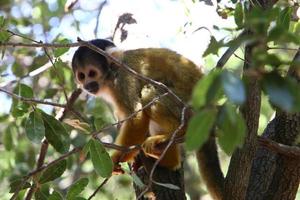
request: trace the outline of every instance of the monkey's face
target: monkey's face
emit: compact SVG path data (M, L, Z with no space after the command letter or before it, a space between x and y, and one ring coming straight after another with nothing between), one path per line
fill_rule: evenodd
M89 65L90 66L82 67L81 67L75 70L74 71L75 76L77 81L81 87L83 89L89 93L93 95L98 95L98 94L102 88L105 83L105 76L102 72L102 71L97 68L97 67Z

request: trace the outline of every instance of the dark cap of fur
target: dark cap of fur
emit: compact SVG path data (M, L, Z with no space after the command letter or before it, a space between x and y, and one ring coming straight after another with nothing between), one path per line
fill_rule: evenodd
M77 69L79 67L83 67L88 65L101 66L104 68L102 70L106 71L109 69L104 69L108 67L107 64L107 60L104 56L85 46L80 46L76 51L73 56L72 62L72 66L73 70ZM102 50L104 51L108 48L111 47L115 47L114 43L113 43L110 41L103 39L95 39L88 42L96 46Z

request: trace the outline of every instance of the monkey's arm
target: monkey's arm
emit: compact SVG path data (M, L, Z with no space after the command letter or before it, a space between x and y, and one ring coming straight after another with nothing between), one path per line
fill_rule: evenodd
M138 144L142 144L146 138L148 133L149 120L147 116L146 116L144 112L139 112L133 117L127 120L123 123L121 127L115 143L118 145L127 147ZM133 159L134 157L138 152L139 151L131 151L126 153L119 151L115 151L112 156L112 159L114 163L123 162L129 161Z

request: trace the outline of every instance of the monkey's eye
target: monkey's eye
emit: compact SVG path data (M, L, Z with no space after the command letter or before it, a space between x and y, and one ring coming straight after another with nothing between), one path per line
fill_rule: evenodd
M97 72L94 70L90 70L88 74L89 77L91 78L95 77Z
M78 74L78 79L80 80L84 80L85 78L85 74L81 72L79 73Z

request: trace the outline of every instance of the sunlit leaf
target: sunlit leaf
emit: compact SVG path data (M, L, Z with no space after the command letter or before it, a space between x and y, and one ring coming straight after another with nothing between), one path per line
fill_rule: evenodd
M38 110L35 110L30 113L28 118L27 119L25 128L27 137L33 142L38 143L40 143L43 138L44 138L45 134L45 129L43 120L41 114Z
M291 19L292 9L289 7L284 8L282 11L281 10L277 19L277 26L279 26L285 29L285 30L289 30L290 21Z
M208 138L215 121L217 113L217 109L213 108L209 108L211 109L204 109L195 114L190 120L188 125L186 137L186 149L189 150L195 150L199 148L205 143Z
M219 41L217 41L215 37L211 36L210 42L209 45L203 54L203 58L204 57L210 54L218 55L218 52L220 48L224 46L224 44L223 40Z
M82 192L88 184L89 180L86 178L82 178L80 179L73 184L71 186L68 190L68 192L66 198L68 200L73 200L73 198L74 198Z
M209 74L203 77L199 80L194 88L192 96L192 104L194 108L199 108L203 106L207 103L207 94L211 86L216 79L220 74L221 72L218 70L216 70L209 73Z
M70 49L67 47L65 48L56 48L54 51L54 56L57 57L61 56L62 55L68 51ZM63 39L61 39L56 43L61 44L67 44L71 43L71 41L65 38Z
M238 3L236 6L235 10L234 15L235 22L238 27L242 27L243 25L243 16L244 18L243 13L243 7L241 3Z
M47 182L52 181L58 178L63 174L66 169L67 165L67 161L66 160L62 160L60 161L46 169L42 174L39 180L39 183L42 184Z
M109 155L102 144L99 142L95 140L92 140L90 144L90 153L92 162L94 167L96 171L100 176L105 178L111 176L113 168L113 163Z

